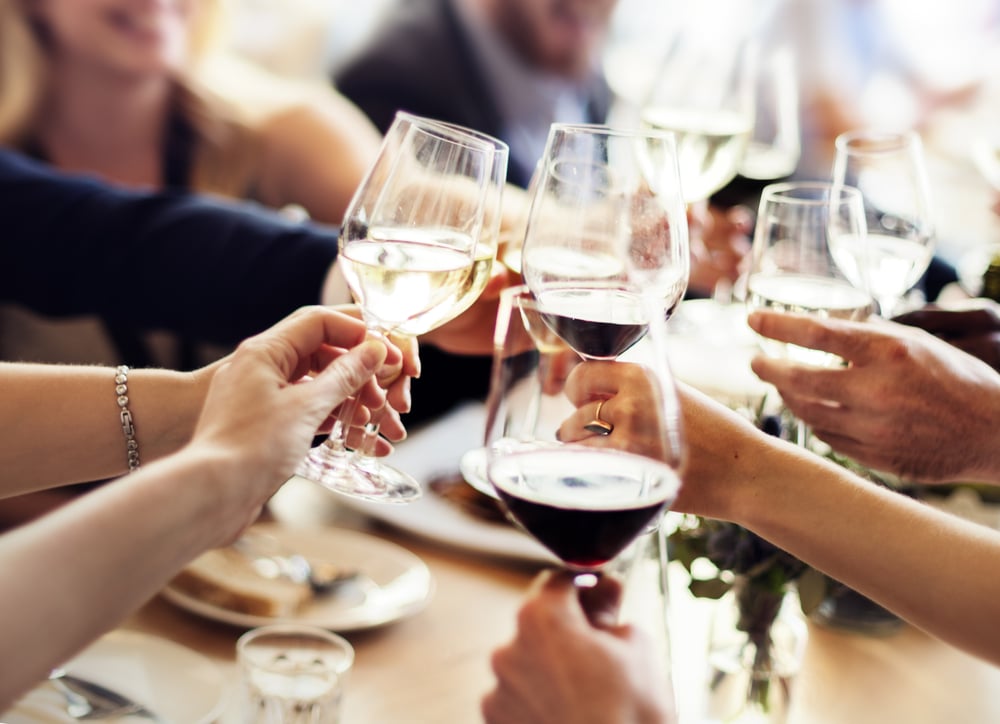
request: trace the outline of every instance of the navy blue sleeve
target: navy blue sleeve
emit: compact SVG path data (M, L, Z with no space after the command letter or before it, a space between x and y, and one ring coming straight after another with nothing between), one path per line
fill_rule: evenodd
M64 174L0 148L0 300L14 302L51 316L90 314L141 329L166 329L196 340L232 344L267 327L302 305L319 303L323 280L337 254L336 231L280 221L276 216L247 206L221 203L189 195L170 193L146 194L119 190L89 179Z

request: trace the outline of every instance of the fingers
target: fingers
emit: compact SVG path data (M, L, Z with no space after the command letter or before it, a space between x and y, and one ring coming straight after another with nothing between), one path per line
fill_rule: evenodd
M748 324L754 331L768 338L838 355L846 360L863 364L873 361L878 355L873 346L883 335L876 325L859 322L853 322L780 312L771 312L756 310L748 316Z
M373 340L363 342L336 359L314 378L310 384L298 385L293 388L299 396L305 409L316 409L323 414L315 420L317 425L330 414L334 407L338 406L354 393L360 393L363 401L369 408L381 406L372 402L383 399L382 391L371 383L372 377L386 357L386 347L383 343Z
M609 575L599 575L596 585L588 588L580 588L578 592L579 601L588 620L594 627L608 629L615 627L618 622L623 592L623 586L619 580Z
M803 364L787 360L775 359L762 354L754 357L751 361L751 368L760 379L773 385L780 391L783 397L796 397L806 400L826 400L844 403L851 399L853 388L846 383L845 376L849 371L844 368L826 368Z

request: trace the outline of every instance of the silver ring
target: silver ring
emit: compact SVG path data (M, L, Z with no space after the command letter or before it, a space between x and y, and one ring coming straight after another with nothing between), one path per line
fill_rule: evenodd
M600 400L595 411L594 418L582 427L587 431L598 435L605 436L610 435L614 429L614 425L600 418L601 410L605 400Z

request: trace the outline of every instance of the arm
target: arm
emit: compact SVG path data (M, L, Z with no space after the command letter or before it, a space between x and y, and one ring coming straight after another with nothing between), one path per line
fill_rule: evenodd
M536 581L532 592L519 612L516 638L491 656L498 685L483 699L482 710L487 724L554 724L564 722L579 724L668 724L673 721L673 703L649 641L636 628L616 623L622 588L616 580L603 576L593 589L577 589L572 574L543 573Z
M163 328L191 337L230 345L269 326L300 306L316 303L337 254L336 233L288 223L245 206L227 205L184 195L136 193L115 189L91 180L64 175L10 152L0 150L0 299L16 302L49 315L94 314L140 328Z
M5 594L0 601L0 635L7 649L20 655L0 660L0 709L103 631L108 630L155 593L185 563L208 548L228 543L253 521L268 498L286 480L307 449L317 428L346 396L360 390L363 404L376 407L384 397L371 378L390 351L380 342L365 342L364 325L331 311L314 308L297 313L267 333L243 343L232 358L216 372L191 442L177 453L99 489L39 520L0 537L0 576ZM353 348L331 363L327 345Z
M838 354L850 363L846 367L827 369L757 356L752 369L764 380L775 385L790 410L836 450L869 466L925 482L963 481L1000 483L1000 446L996 445L1000 419L1000 375L986 364L921 330L888 323L855 323L757 311L749 317L750 326L764 336Z
M760 432L741 417L696 392L684 389L682 402L690 456L675 509L738 522L810 564L863 593L928 632L975 655L1000 664L1000 631L989 623L995 619L1000 598L1000 579L990 573L1000 560L1000 533L968 522L859 479L842 468L814 454Z

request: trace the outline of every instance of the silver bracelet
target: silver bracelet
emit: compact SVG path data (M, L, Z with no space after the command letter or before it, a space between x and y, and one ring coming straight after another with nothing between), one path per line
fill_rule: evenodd
M126 442L127 462L130 473L140 467L138 445L135 434L135 428L132 416L128 406L129 402L127 386L129 367L125 365L119 365L116 370L115 381L115 391L117 398L117 403L120 409L120 418L123 432Z

